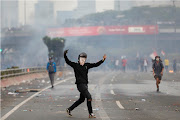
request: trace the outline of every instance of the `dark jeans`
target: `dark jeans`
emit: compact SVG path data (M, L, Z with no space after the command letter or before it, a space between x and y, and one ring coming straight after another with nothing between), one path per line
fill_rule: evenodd
M49 73L49 77L51 82L52 87L54 84L54 79L55 73Z
M89 114L93 113L92 108L91 102L92 100L91 94L89 93L87 84L77 84L77 88L80 93L80 98L70 107L69 108L70 112L71 111L85 101L85 98L87 98L87 105L89 113Z

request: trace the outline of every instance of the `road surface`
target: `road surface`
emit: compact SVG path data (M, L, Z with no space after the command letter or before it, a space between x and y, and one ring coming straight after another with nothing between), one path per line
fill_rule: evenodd
M162 81L160 85L160 92L157 93L156 90L155 81L151 73L129 72L125 73L118 71L108 71L104 72L100 71L91 71L89 74L89 90L92 95L93 99L92 106L93 104L93 110L98 120L178 120L180 117L180 74L176 74L164 73ZM56 77L56 83L55 88L51 89L50 86L49 79L40 79L34 80L30 82L23 83L17 86L12 86L7 88L3 88L1 94L1 119L12 120L84 120L89 119L88 114L87 107L85 102L72 111L72 117L67 116L65 109L67 108L77 100L79 96L79 91L78 93L75 83L74 85L75 79L72 72L68 77L61 79ZM14 91L18 89L41 89L41 92L32 92L15 94Z

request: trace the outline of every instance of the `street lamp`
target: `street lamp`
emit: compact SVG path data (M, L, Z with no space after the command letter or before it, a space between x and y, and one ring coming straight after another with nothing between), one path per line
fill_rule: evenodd
M174 15L173 13L174 17L174 31L176 34L176 11L175 0L172 0L173 4L173 5L174 10L173 8Z
M24 25L26 25L26 0L24 0Z

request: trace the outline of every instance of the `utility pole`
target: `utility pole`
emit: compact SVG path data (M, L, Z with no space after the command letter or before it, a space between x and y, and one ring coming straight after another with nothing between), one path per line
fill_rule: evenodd
M173 0L173 10L174 14L173 12L174 18L174 31L176 34L176 11L175 0Z
M26 0L24 0L24 25L26 25Z

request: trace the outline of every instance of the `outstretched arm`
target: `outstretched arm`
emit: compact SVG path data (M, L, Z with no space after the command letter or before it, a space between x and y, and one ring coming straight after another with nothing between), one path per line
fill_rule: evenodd
M72 67L73 67L75 63L70 61L67 56L66 54L68 53L68 50L65 50L64 52L64 56L66 63Z
M106 57L106 53L103 57L103 59L96 63L90 63L88 66L89 69L95 67L97 67L102 64L105 60L107 56Z

